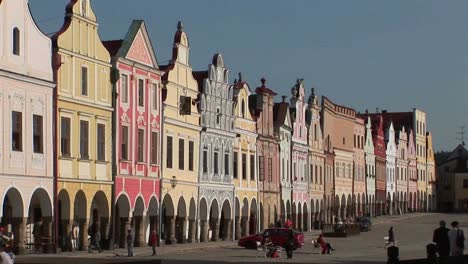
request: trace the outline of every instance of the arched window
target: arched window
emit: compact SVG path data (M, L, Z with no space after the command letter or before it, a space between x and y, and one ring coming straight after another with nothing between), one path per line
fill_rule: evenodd
M241 114L242 118L245 118L245 102L246 101L242 100L241 107Z
M20 32L18 28L16 26L13 30L13 54L19 56L20 54Z

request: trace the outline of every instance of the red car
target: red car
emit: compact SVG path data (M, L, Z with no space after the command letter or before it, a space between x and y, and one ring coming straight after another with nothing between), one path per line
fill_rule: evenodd
M242 247L249 248L257 248L257 242L262 242L264 237L267 236L271 241L274 245L278 246L285 247L286 243L288 239L288 233L290 229L284 228L270 228L263 231L262 233L243 237L238 241L238 245ZM304 234L298 231L292 230L294 234L295 240L295 249L302 247L304 244Z

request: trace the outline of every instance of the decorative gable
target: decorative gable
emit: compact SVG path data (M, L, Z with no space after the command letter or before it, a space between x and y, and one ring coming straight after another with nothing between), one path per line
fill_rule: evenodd
M134 61L139 62L145 65L152 67L154 66L151 60L151 56L147 46L144 39L143 35L141 31L139 31L136 36L126 57L126 58L131 60Z

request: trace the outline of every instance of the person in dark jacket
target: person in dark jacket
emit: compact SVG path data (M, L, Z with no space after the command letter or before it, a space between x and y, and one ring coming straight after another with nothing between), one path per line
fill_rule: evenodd
M128 257L133 257L133 249L134 243L133 239L132 230L130 229L128 229L128 233L126 238L128 254Z
M292 229L289 229L288 232L288 237L286 243L285 249L287 254L287 258L290 259L292 259L293 253L293 249L294 251L296 241L295 240L294 234Z
M445 221L440 221L440 227L434 230L433 238L433 242L436 243L437 247L437 253L442 257L449 256L450 250L450 245L449 238L448 234L449 230L446 226L446 225Z

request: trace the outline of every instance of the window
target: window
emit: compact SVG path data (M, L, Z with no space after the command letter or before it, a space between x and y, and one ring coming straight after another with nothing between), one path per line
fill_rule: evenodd
M144 105L144 80L140 79L138 81L138 106L143 107Z
M208 159L208 151L209 150L205 149L203 151L203 173L208 173L208 163L207 165Z
M158 164L158 133L156 132L152 132L151 136L151 140L152 144L151 145L151 163L154 164Z
M313 172L314 165L312 164L310 164L310 169L309 174L310 172L310 178L313 183L314 181L314 175L313 177L314 170Z
M468 188L468 179L464 179L463 182L463 188L466 188L464 189Z
M247 179L247 156L244 152L242 155L242 179L245 180Z
M345 145L345 138L343 136L343 145Z
M293 169L293 176L292 174L294 182L296 180L297 180L296 162L293 162L293 166L292 171Z
M80 158L83 159L89 159L89 125L88 121L82 121L84 120L80 121Z
M97 144L98 142L97 151L97 160L102 161L106 160L105 159L105 125L103 124L98 124L97 127Z
M140 162L144 162L144 140L145 133L144 129L138 129L138 139L137 144L138 142L137 151L137 161Z
M81 71L81 95L86 96L88 95L88 68L82 66Z
M122 74L121 79L121 101L125 103L128 103L128 76L124 74Z
M319 166L315 165L315 178L314 176L315 180L315 183L318 183L318 167Z
M320 172L319 181L320 179L320 185L322 185L323 181L323 168L321 165L319 170Z
M43 117L38 115L33 115L33 149L34 153L43 153Z
M241 114L242 118L245 118L245 102L246 101L242 100L241 107Z
M314 140L317 141L318 140L317 129L317 124L314 124Z
M238 177L238 152L234 152L233 165L233 172L234 174L233 176L236 180Z
M283 157L282 159L282 178L284 181L285 177L285 161Z
M255 157L254 155L250 155L250 180L254 180L255 178Z
M167 139L167 165L166 163L167 168L172 168L173 164L173 138L170 136L168 136Z
M157 110L158 108L158 88L157 90L158 85L156 84L152 84L152 108L153 110Z
M86 16L87 12L87 0L82 0L82 4L81 9L83 17L84 16Z
M220 115L220 110L218 107L217 111L216 120L216 124L219 124L220 122L221 113Z
M194 171L194 143L193 141L189 141L189 171Z
M354 148L358 147L357 146L356 143L357 145L356 135L354 135Z
M61 155L67 157L69 157L71 155L70 150L70 119L65 117L61 117Z
M128 153L128 141L129 137L128 128L127 126L122 126L122 130L121 145L121 159L126 160L130 159L129 158Z
M264 164L264 158L263 156L259 156L259 180L262 181L263 181L265 177Z
M218 152L214 152L214 174L218 174L219 172L219 166L218 161L219 163L218 154L219 156Z
M229 155L227 152L224 156L224 169L225 169L224 173L225 175L229 175Z
M268 167L269 181L271 182L273 180L272 177L272 158L269 158L268 161Z
M13 54L19 56L20 54L20 32L18 28L16 26L13 30Z
M184 148L185 148L184 143L184 139L179 139L179 170L184 170L185 157Z
M13 111L12 114L12 150L15 151L22 151L22 113L20 112Z

